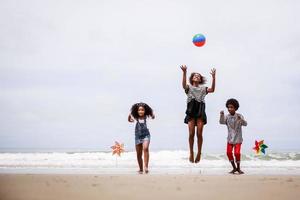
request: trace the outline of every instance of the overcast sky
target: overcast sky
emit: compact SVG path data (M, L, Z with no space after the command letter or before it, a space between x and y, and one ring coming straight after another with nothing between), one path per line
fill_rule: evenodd
M255 139L264 139L272 151L299 149L300 111L300 24L300 2L296 0L213 1L139 0L114 1L95 0L73 1L69 0L49 1L28 1L0 0L0 148L41 149L89 149L108 150L115 140L123 142L128 150L134 149L134 124L127 123L127 115L132 104L141 101L148 103L154 110L157 118L148 124L152 135L150 149L188 149L188 137L187 126L183 122L186 105L186 96L181 86L182 73L179 66L185 63L188 67L188 73L195 71L207 77L209 87L212 81L209 72L212 67L217 68L216 92L208 95L206 99L208 122L204 129L204 141L203 152L222 151L226 146L227 128L218 123L220 110L225 110L225 103L228 98L237 98L241 104L238 112L242 113L249 124L243 129L244 139L243 151L251 151ZM197 48L192 43L192 36L198 33L204 34L207 40L205 47Z

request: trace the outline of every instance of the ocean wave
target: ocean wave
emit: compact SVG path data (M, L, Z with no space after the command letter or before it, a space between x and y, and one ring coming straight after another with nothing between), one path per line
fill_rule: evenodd
M58 152L38 153L40 152L32 153L19 153L0 153L0 168L58 168L91 169L112 168L117 166L125 168L132 168L137 166L136 161L136 152L124 152L121 157L112 156L111 152ZM289 168L295 168L300 169L300 153L296 152L289 152L287 153L270 153L265 155L247 154L243 154L242 157L243 166L251 168L269 168L273 167L282 168L286 167ZM188 151L179 150L175 151L155 151L151 152L150 165L155 168L187 168L191 167L191 163L188 162ZM200 166L204 168L219 168L228 167L228 160L226 154L211 154L203 154Z

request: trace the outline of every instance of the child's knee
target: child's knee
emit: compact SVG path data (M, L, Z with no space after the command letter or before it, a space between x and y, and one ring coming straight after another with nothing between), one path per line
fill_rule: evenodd
M202 133L197 132L197 138L202 139L203 139L203 137Z
M191 139L189 140L194 139L195 135L195 133L191 134L189 134L189 139Z
M148 153L149 152L149 148L148 147L144 147L146 148L143 148L144 153Z
M234 157L233 159L233 155L232 152L227 152L227 156L229 160L229 161L233 161Z

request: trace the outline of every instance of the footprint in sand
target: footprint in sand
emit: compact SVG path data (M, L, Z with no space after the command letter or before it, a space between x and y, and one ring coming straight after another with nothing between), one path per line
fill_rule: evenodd
M58 178L54 177L56 178L53 178L54 182L59 183L67 183L67 181L63 179Z
M177 191L181 191L181 188L179 187L176 188Z
M293 180L294 179L290 178L285 181L287 182L293 182Z
M269 180L278 180L278 178L269 178Z

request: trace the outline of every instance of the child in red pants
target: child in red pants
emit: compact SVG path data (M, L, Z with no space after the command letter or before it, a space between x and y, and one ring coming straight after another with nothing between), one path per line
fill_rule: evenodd
M229 114L225 116L223 111L220 112L220 121L219 119L220 124L224 124L227 125L228 130L227 145L227 156L232 165L233 169L233 170L228 173L230 173L235 174L233 173L237 172L241 174L245 173L240 169L240 163L241 155L240 151L241 149L241 145L243 141L242 134L242 126L247 126L247 122L243 117L241 114L235 112L238 110L239 106L239 102L235 99L230 99L226 101L226 106L228 110ZM236 164L235 166L234 158L235 157ZM234 152L234 157L233 154L233 150Z

